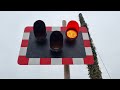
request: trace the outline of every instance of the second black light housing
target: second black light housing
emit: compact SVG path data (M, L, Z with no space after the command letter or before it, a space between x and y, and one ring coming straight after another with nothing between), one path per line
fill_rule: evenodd
M56 52L61 52L63 47L63 36L61 32L59 31L53 31L50 36L50 47L51 51Z
M47 35L46 31L46 27L45 23L41 20L38 20L34 23L33 28L35 37L37 41L42 42L46 40L46 35Z

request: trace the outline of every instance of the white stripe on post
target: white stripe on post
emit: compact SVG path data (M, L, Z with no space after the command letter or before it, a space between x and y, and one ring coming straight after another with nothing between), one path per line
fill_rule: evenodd
M61 28L59 27L52 27L52 31L61 31Z
M40 65L40 58L29 58L29 60L28 64L31 65Z
M82 33L83 39L84 40L89 40L89 38L88 33Z
M85 47L86 55L86 56L89 55L93 55L91 47Z
M62 65L62 58L51 58L51 64L54 65Z
M84 64L84 62L83 58L73 58L73 64L77 65L81 64Z
M29 37L30 33L26 33L26 31L23 35L23 40L29 40Z
M19 56L26 56L27 48L28 47L21 47L20 49Z

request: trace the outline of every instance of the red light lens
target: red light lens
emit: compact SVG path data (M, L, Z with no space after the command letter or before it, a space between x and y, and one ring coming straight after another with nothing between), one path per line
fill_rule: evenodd
M78 36L77 32L74 30L68 30L66 33L68 38L74 39L75 38Z

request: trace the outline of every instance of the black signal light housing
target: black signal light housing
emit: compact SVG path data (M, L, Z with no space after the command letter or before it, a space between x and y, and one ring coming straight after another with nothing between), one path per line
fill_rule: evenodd
M34 35L37 41L40 42L44 42L46 39L46 35L47 35L46 31L46 27L45 23L41 20L37 20L34 24L33 27Z
M59 31L53 31L50 36L50 50L53 52L61 52L63 47L63 36L61 32Z

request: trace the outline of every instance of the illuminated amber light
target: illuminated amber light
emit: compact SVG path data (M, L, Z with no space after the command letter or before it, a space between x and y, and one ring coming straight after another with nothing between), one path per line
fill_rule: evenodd
M68 30L67 32L67 36L68 38L72 38L73 39L77 37L77 32L74 30Z

